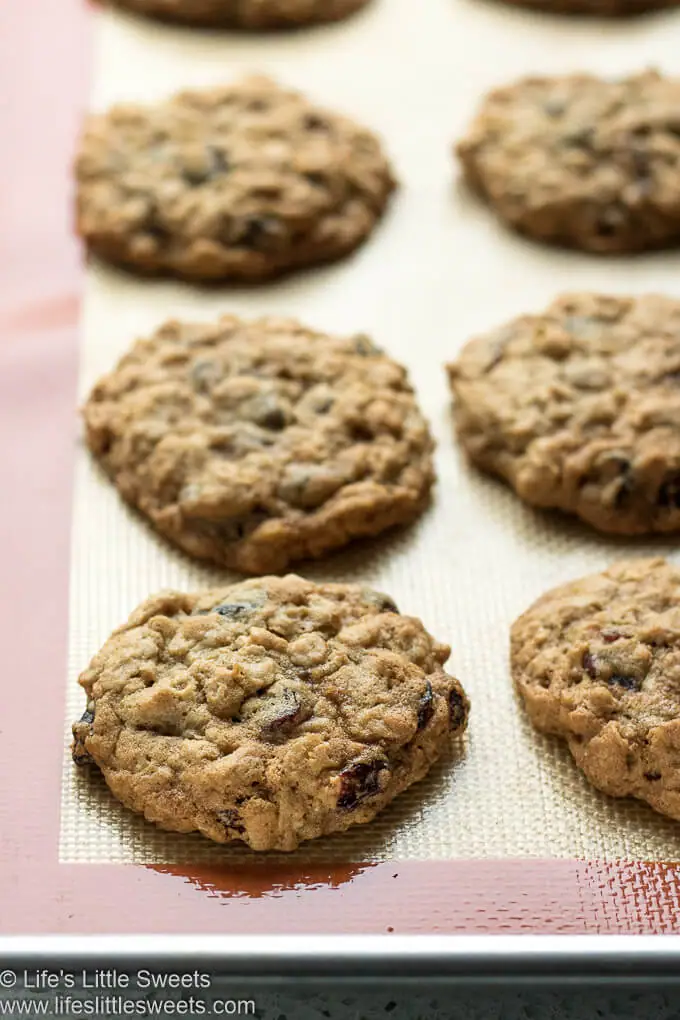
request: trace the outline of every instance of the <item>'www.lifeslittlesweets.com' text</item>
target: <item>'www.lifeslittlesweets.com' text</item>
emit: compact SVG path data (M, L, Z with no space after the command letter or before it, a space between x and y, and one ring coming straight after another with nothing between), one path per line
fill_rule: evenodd
M28 1016L73 1017L239 1017L257 1016L256 1003L250 999L223 999L211 994L212 975L200 971L171 973L160 973L144 969L131 973L110 969L71 971L65 969L9 970L0 970L0 1017ZM24 997L9 997L21 991Z
M208 1001L192 997L178 999L158 999L148 1000L124 998L119 995L98 996L88 999L57 995L53 997L36 999L0 999L0 1016L14 1016L109 1017L222 1016L256 1016L256 1006L254 1000L224 1000Z

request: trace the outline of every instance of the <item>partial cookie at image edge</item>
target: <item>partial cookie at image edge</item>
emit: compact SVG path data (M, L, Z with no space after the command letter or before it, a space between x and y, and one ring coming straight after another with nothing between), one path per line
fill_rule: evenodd
M537 11L547 14L574 18L583 17L596 19L605 18L622 21L628 18L639 18L659 12L665 11L678 6L679 0L493 0L521 8Z
M513 679L532 724L541 732L564 738L574 759L592 785L610 796L639 798L661 813L680 821L680 569L660 558L616 561L609 569L551 589L537 600L511 627L511 662Z
M676 110L680 99L680 81L652 70L613 80L586 74L555 76L530 76L491 90L482 100L465 136L456 144L455 151L469 187L506 226L538 242L605 255L619 255L680 246L680 136L677 132Z
M238 29L249 31L266 31L304 28L343 20L362 9L374 0L109 0L111 6L169 23L176 23L184 26Z
M469 458L479 467L503 479L527 505L573 514L602 532L629 536L680 531L680 391L676 382L680 373L680 301L659 295L626 296L579 293L560 296L542 313L522 316L469 341L447 369L454 402L454 416L458 437Z

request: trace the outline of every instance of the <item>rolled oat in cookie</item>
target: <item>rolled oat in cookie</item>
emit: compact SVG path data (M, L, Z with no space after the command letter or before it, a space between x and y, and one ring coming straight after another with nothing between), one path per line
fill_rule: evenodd
M655 810L680 820L680 569L662 559L637 559L618 562L607 570L554 589L538 600L513 626L511 637L512 673L532 723L541 731L564 737L575 760L595 787L612 796L632 796L648 802Z
M240 840L255 850L293 850L303 841L368 822L404 789L423 777L433 763L465 729L469 705L461 684L442 670L451 650L431 637L418 619L400 615L390 597L356 585L316 584L290 576L261 578L198 594L162 593L145 601L109 639L79 679L88 696L86 715L74 725L73 755L77 765L92 761L102 772L113 794L126 806L167 830L199 833L220 843Z
M329 111L264 77L251 77L230 86L183 92L154 106L120 105L87 120L76 163L78 232L96 256L144 274L169 274L192 281L262 280L296 268L334 260L354 250L368 237L382 216L396 182L377 136L346 118Z
M680 300L654 295L635 297L574 294L560 297L542 314L523 316L466 344L457 361L448 366L458 437L473 462L507 481L523 500L537 507L558 509L577 516L603 532L626 535L680 531Z
M138 341L110 374L96 384L83 410L88 445L125 499L140 510L162 534L191 555L248 573L280 572L293 561L320 556L352 541L416 519L427 506L434 477L431 434L419 409L405 371L362 335L342 339L314 332L294 321L269 318L250 322L226 316L214 324L166 323L150 338Z
M367 4L371 0L109 0L136 13L171 21L197 26L232 27L253 30L292 28L340 20L354 13Z
M617 81L586 75L526 78L488 94L468 133L456 148L468 182L509 226L539 241L601 253L626 253L680 245L680 80L649 71Z

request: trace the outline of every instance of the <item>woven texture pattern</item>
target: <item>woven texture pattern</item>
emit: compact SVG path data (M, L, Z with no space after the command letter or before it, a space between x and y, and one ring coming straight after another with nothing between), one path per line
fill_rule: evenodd
M365 332L407 367L438 442L436 464L439 478L434 505L417 526L299 570L312 578L365 583L391 593L401 610L419 616L436 637L453 645L449 668L462 680L473 702L469 735L463 754L444 762L367 827L301 848L296 861L530 857L679 860L678 826L639 804L610 800L588 786L562 745L532 732L510 686L507 655L508 626L543 590L627 555L674 554L674 543L608 541L575 522L526 509L503 485L468 468L454 441L444 364L468 337L520 312L541 310L559 290L677 291L677 263L663 255L612 262L542 249L507 235L467 193L455 189L450 144L461 134L482 91L522 73L588 68L605 73L630 71L643 50L646 62L673 69L673 44L664 16L629 28L612 25L605 35L578 24L541 18L499 6L442 0L377 0L364 14L340 27L273 39L187 33L111 13L99 14L95 105L100 108L117 99L153 99L183 86L219 82L247 71L262 70L371 126L382 135L404 186L386 222L352 261L255 290L197 290L174 283L141 281L102 267L90 268L84 309L81 394L133 341L170 316L209 320L227 311L247 316L290 315L328 332ZM99 778L70 764L68 726L84 709L76 677L111 631L147 594L169 586L187 590L231 581L234 576L195 565L155 536L142 520L127 509L82 448L76 481L69 665L60 858L65 862L209 863L254 860L246 849L214 846L198 837L166 834L118 806Z

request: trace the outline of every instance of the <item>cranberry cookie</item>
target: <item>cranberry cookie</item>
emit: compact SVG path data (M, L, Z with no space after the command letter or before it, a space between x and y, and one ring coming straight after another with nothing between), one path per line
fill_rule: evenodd
M550 14L560 14L599 17L623 18L674 7L678 5L678 0L505 0L506 3L510 3L516 6L540 10Z
M434 479L432 439L403 369L363 336L337 338L313 332L294 321L271 319L248 322L227 316L215 324L167 323L148 339L138 341L114 369L95 386L84 408L87 442L124 498L146 515L158 531L193 556L252 574L279 572L295 560L319 556L359 537L375 535L392 526L412 522L426 507Z
M680 81L651 71L614 82L588 75L527 78L488 94L470 130L457 149L467 180L509 226L540 241L601 253L627 253L679 245L680 241Z
M467 344L456 362L447 367L455 400L455 417L459 437L470 458L484 469L504 478L527 504L573 513L605 533L631 535L680 530L680 301L660 296L627 297L577 294L559 297L542 315L524 316Z
M369 821L405 788L420 779L466 725L469 704L460 683L442 670L451 650L433 639L417 619L400 615L391 598L354 585L316 584L291 576L262 578L199 594L162 593L145 601L106 643L79 680L88 696L87 711L74 728L73 756L77 764L96 763L113 793L124 805L168 830L199 833L220 843L239 839L255 850L294 850L301 842Z
M377 226L396 183L378 139L368 131L265 78L249 78L231 86L182 93L155 106L124 105L88 119L77 159L77 229L92 252L104 259L144 274L168 274L194 281L261 280L300 267L335 260L357 248Z
M680 820L680 570L661 559L640 559L616 563L607 570L547 592L512 627L512 666L514 678L531 720L539 730L564 737L574 758L594 786L612 796L632 796L648 802L655 810Z
M141 14L179 23L200 26L218 27L222 26L256 30L288 28L340 20L354 13L367 4L370 0L111 0L120 6Z

